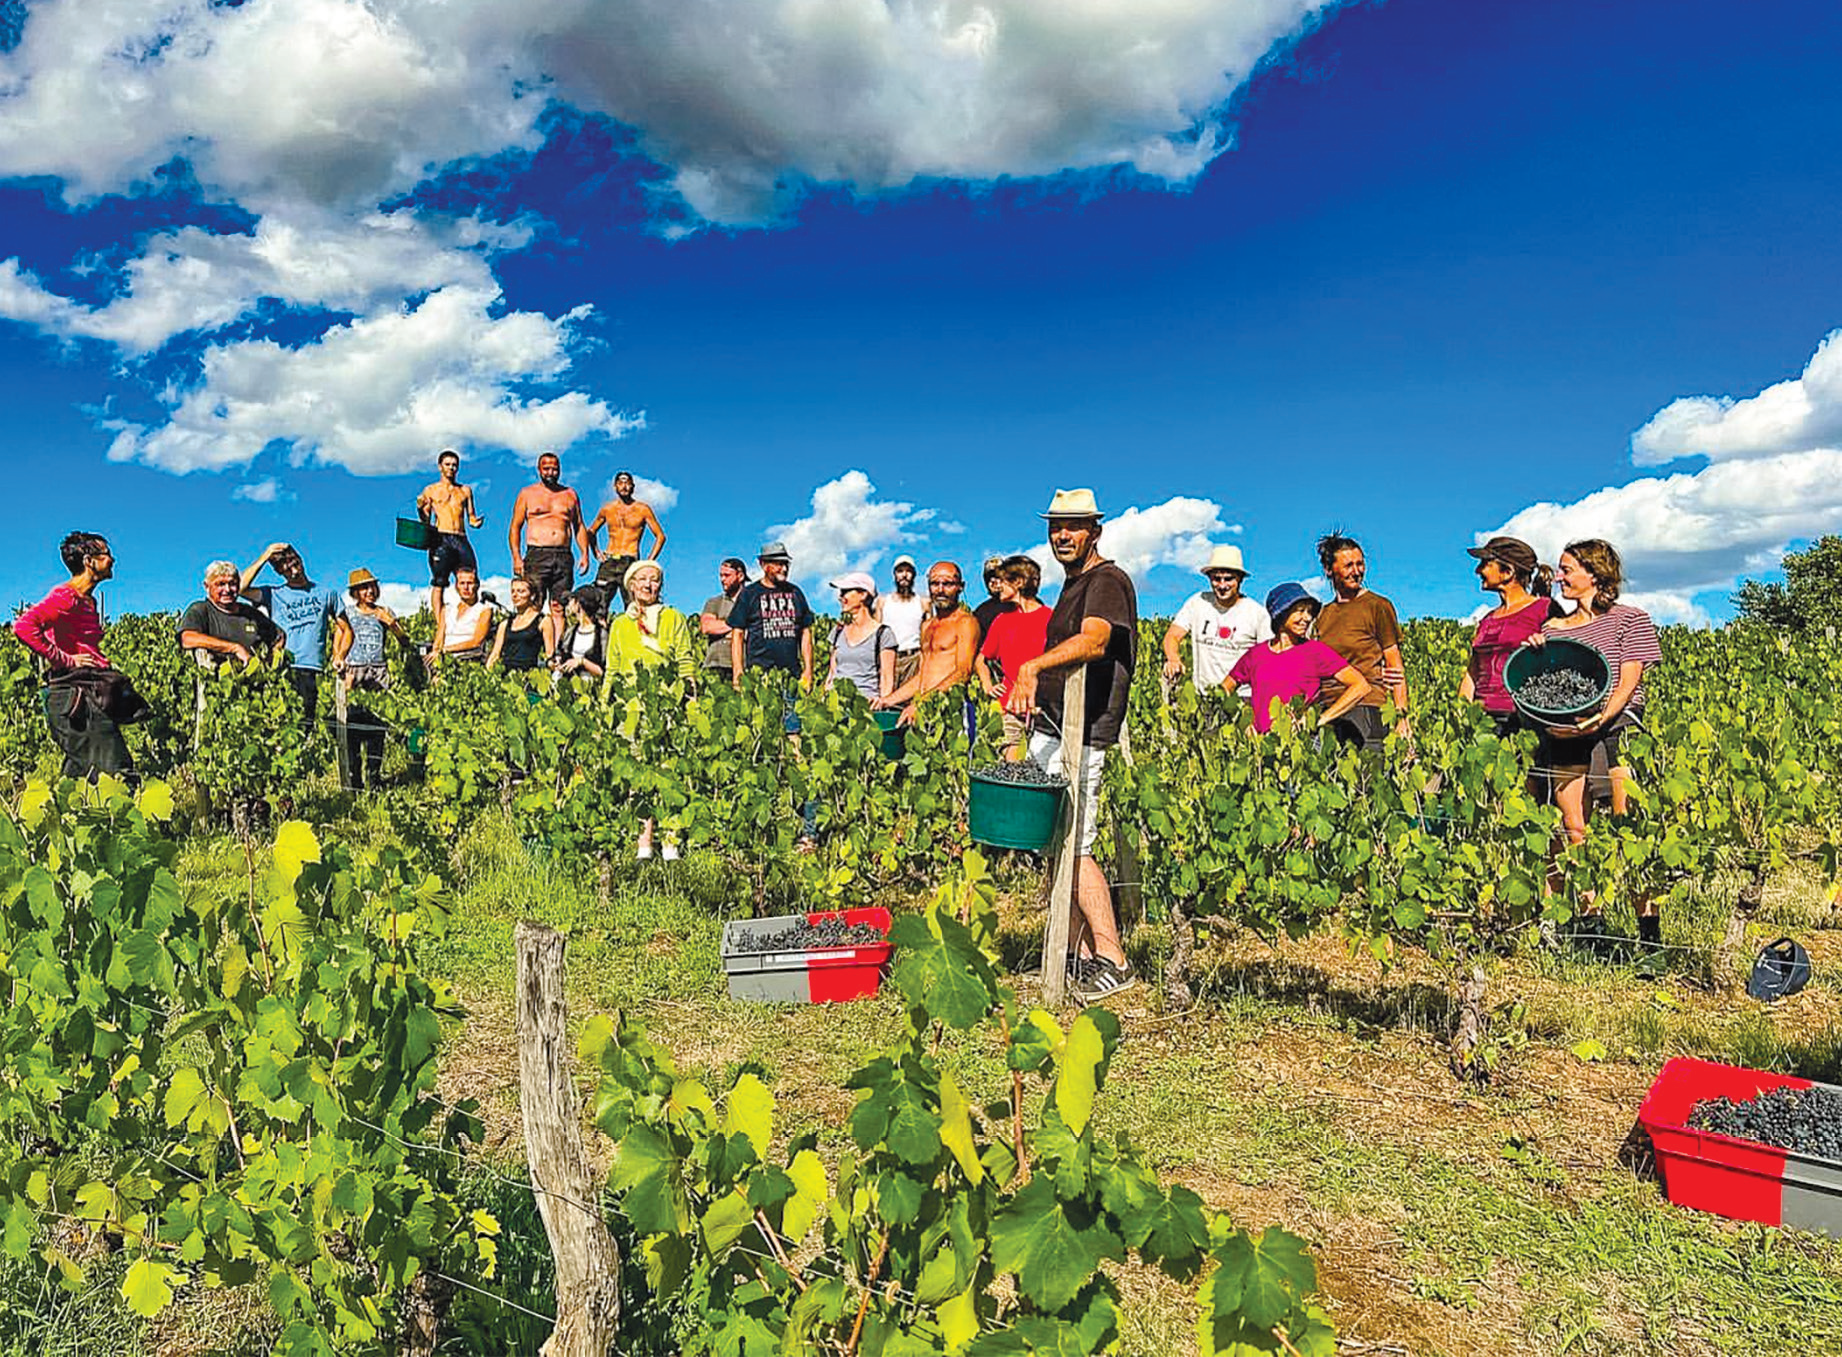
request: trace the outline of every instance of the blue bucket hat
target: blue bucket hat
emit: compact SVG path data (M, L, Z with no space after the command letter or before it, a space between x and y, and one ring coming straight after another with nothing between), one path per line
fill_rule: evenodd
M1310 604L1314 614L1321 609L1321 603L1298 582L1285 582L1274 586L1266 596L1265 605L1271 619L1276 626L1288 612L1302 602Z

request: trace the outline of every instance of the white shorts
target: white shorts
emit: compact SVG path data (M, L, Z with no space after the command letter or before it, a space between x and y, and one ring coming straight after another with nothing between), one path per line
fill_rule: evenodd
M1099 798L1106 749L1087 748L1083 750L1081 774L1078 789L1080 814L1077 856L1091 856L1097 833ZM1037 731L1030 738L1028 751L1031 761L1041 770L1059 775L1064 773L1062 743L1059 736Z

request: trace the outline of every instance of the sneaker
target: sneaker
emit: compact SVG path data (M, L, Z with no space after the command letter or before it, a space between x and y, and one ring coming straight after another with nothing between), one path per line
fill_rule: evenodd
M1075 996L1086 1005L1133 988L1139 980L1130 962L1114 963L1104 958L1094 958L1088 964L1090 968L1074 985Z
M1092 978L1097 959L1092 957L1083 957L1073 952L1066 954L1064 971L1068 985L1072 988Z
M651 860L655 855L652 843L642 843L636 847L636 860L641 861Z
M661 858L665 861L677 861L680 857L680 849L676 843L667 842L661 850Z

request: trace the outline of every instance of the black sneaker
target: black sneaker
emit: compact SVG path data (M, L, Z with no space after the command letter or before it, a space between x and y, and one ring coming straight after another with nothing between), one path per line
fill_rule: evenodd
M1130 962L1114 963L1104 958L1094 958L1089 961L1084 975L1075 981L1073 987L1076 996L1083 1004L1090 1004L1133 988L1139 980Z

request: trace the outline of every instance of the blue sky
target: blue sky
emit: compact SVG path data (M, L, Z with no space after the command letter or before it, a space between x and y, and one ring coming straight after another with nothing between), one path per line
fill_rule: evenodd
M1721 618L1735 578L1769 571L1783 549L1842 523L1842 385L1842 261L1837 255L1842 7L1802 0L1753 9L1705 0L1553 0L1537 6L1401 0L1323 8L1302 0L1086 4L744 0L606 9L559 0L533 32L528 5L249 0L240 6L122 0L102 22L67 1L27 4L0 68L0 447L19 493L0 504L6 594L36 598L56 576L55 541L73 525L108 532L122 557L114 610L182 605L209 558L247 559L276 537L298 541L322 579L361 564L406 585L426 578L390 535L441 445L461 446L488 518L483 564L502 572L509 502L539 451L555 449L591 501L621 466L665 487L669 597L692 606L711 590L716 559L786 531L803 581L910 552L964 560L1033 543L1052 488L1091 484L1117 520L1108 539L1140 577L1146 609L1174 608L1211 541L1243 546L1256 589L1316 574L1311 540L1336 525L1367 543L1373 584L1411 614L1466 614L1477 600L1462 548L1508 523L1551 556L1569 536L1605 535L1625 549L1635 594L1671 618Z

